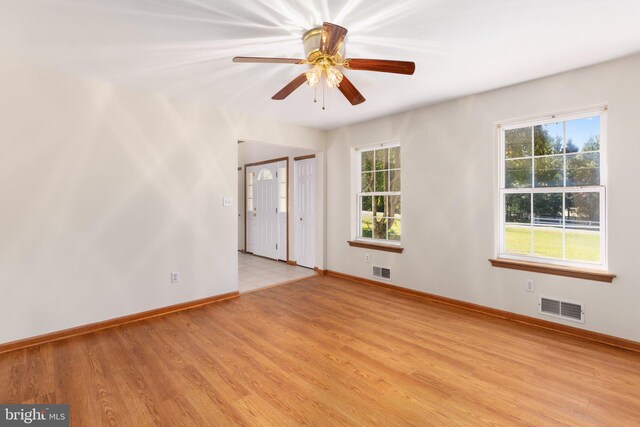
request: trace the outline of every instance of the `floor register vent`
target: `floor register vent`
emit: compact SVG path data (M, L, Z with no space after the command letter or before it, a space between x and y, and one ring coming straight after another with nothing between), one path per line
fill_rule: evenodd
M391 271L390 269L385 267L373 266L373 276L374 278L378 278L386 280L391 280Z
M539 312L546 315L569 320L577 322L584 323L584 307L582 303L567 301L541 296L539 304Z

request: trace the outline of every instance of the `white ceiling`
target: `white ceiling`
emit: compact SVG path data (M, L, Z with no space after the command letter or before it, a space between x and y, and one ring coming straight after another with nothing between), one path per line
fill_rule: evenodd
M2 0L0 7L0 48L36 63L138 89L147 90L317 128L329 129L527 80L599 62L640 51L640 0L305 0L162 0ZM303 57L301 34L325 20L348 27L347 57L411 60L417 63L414 77L357 71L346 73L367 99L363 105L351 106L336 89L327 91L327 111L312 103L313 90L305 85L284 101L271 101L271 96L301 72L304 66L272 64L232 64L231 59L235 55Z

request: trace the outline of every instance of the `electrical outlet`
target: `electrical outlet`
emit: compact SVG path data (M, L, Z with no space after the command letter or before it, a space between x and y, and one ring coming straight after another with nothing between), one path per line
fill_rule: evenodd
M173 284L178 283L180 278L180 276L179 272L171 272L170 278L170 282Z
M223 197L223 207L231 207L232 205L232 199L229 197Z
M535 283L533 279L527 279L525 282L525 290L528 292L535 292Z
M370 263L371 261L371 255L367 253L366 255L365 253L365 261L366 263Z

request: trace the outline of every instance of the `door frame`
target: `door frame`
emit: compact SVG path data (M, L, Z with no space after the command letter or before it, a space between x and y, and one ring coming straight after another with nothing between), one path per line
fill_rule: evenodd
M290 237L289 228L289 214L290 208L289 185L290 184L289 177L289 157L282 157L273 159L250 163L244 165L244 207L245 205L244 214L244 245L246 253L252 253L247 251L247 214L246 210L247 192L247 168L250 167L279 162L286 161L286 182L287 180L286 191L287 206L286 217L286 242L287 246L286 251L286 262L290 261L289 260Z

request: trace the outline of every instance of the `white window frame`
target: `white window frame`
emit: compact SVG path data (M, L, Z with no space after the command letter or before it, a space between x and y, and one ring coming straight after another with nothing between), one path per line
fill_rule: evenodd
M603 270L608 270L608 252L607 237L608 233L606 192L607 184L607 107L603 106L569 113L543 116L523 121L514 121L498 123L499 147L499 183L497 196L498 212L497 224L496 253L497 258L548 264L562 266ZM514 194L563 193L577 193L580 192L599 192L600 206L600 250L601 258L600 262L574 261L539 256L511 254L505 252L505 194ZM531 183L532 187L526 188L505 188L505 132L512 129L591 117L600 115L600 185L595 186L551 187L535 187L535 181ZM566 162L565 164L565 185L566 183ZM566 144L566 134L563 142ZM566 229L563 221L563 231ZM532 215L532 227L534 219ZM532 159L536 157L532 154Z
M398 147L400 147L401 152L400 156L401 162L400 170L401 176L401 187L402 185L402 150L400 141L396 140L393 141L358 147L353 150L354 154L354 164L355 177L354 182L355 184L353 189L355 205L355 225L353 229L353 235L352 240L360 241L369 243L378 244L401 246L402 234L399 240L394 240L370 238L360 236L361 212L359 203L359 199L362 195L381 196L392 196L397 195L401 196L401 212L402 210L402 189L398 192L375 192L365 193L361 192L361 179L362 175L361 166L361 153L369 151ZM404 227L404 221L402 221L400 226Z

